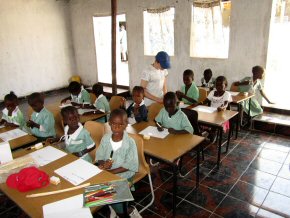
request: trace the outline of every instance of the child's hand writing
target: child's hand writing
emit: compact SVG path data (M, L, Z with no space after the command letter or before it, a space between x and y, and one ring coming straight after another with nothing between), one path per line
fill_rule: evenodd
M31 128L39 128L40 126L40 125L31 120L27 121L27 126Z
M172 128L169 128L168 131L170 134L176 134L176 130Z
M180 91L176 91L176 94L179 99L183 98L185 95L185 94Z
M113 162L112 160L107 160L105 161L100 165L99 166L100 169L105 169L103 170L110 169L111 169Z
M160 123L156 122L157 130L161 132L161 131L165 130L164 129Z

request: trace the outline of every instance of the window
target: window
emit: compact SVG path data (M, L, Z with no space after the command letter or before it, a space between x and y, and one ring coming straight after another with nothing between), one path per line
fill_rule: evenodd
M152 9L148 9L143 13L144 21L144 55L151 55L155 56L159 51L166 51L170 56L174 56L174 17L175 9L171 7L164 7L166 8Z
M282 108L290 108L289 99L289 88L288 88L290 79L289 68L290 45L289 41L290 37L290 0L277 0L273 2L273 12L272 21L270 27L269 41L268 48L267 63L265 77L265 92L269 100L277 104L276 106ZM267 102L263 101L263 105Z
M112 72L111 65L112 67L111 58L111 43L112 39L111 22L111 16L105 16L103 17L93 17L94 32L96 53L96 57L98 73L98 81L103 83L112 84ZM125 14L117 15L117 23L120 25L117 25L117 47L116 51L117 59L116 63L117 67L116 73L117 79L117 85L129 86L129 73L128 62L127 41L126 22L126 18Z
M218 0L205 1L203 0L194 0L192 8L191 36L190 53L191 57L214 58L228 58L230 22L231 1L221 2Z

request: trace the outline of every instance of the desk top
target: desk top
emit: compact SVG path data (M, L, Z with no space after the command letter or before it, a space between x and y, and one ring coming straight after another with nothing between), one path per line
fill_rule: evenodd
M61 179L61 183L57 185L50 184L46 187L23 193L18 191L18 190L7 187L6 183L0 184L0 189L13 201L24 211L31 217L43 217L43 213L42 208L43 205L47 204L67 198L83 193L83 189L76 190L53 195L33 198L26 198L26 195L31 194L59 190L67 188L74 187L73 185L61 177L54 173L54 169L55 170L78 159L78 158L71 154L69 154L55 161L40 168L42 170L46 172L50 176L57 176ZM101 173L84 182L83 184L89 182L93 184L101 183L109 181L118 180L121 178L116 175L112 174L106 171L102 171ZM22 154L26 153L28 152L24 150Z
M178 134L174 135L170 134L163 139L152 137L148 140L144 140L144 152L149 155L158 159L168 162L173 163L174 161L194 148L204 140L204 138L196 135L188 134ZM133 125L129 125L127 128L127 132L131 133L136 134L144 129L149 126L155 126L155 124L153 121L137 123Z
M233 101L231 102L235 103L239 103L246 100L251 98L255 96L255 94L249 93L247 94L249 95L244 95L241 93L237 94L239 95L233 96L232 97Z
M202 123L219 127L223 125L226 122L238 114L238 112L236 111L226 110L224 111L218 111L211 113L204 112L198 111L198 122ZM195 106L192 105L186 108L191 109Z
M9 141L10 146L12 150L20 147L25 145L36 141L37 139L37 138L33 136L28 134L28 135L23 136ZM2 127L4 128L0 128L0 133L2 133L12 130L17 128L15 127ZM1 138L0 141L1 142L3 142Z

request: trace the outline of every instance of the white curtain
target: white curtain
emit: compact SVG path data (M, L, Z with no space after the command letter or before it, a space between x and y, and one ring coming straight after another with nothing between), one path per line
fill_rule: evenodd
M228 24L223 26L223 17L222 13L223 9L219 1L205 1L199 0L194 2L192 8L192 12L191 43L191 47L190 52L192 57L218 58L228 58L229 36L229 28Z
M152 9L148 9L143 13L144 17L144 51L145 55L156 55L160 51L166 51L170 56L174 55L174 8L166 7L167 8Z

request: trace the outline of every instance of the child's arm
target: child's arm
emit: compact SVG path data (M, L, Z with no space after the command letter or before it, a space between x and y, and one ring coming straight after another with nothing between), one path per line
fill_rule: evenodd
M228 106L228 101L224 101L224 105L223 103L220 107L217 108L218 111L225 111Z
M210 101L211 102L207 97L204 101L199 102L199 105L210 105Z
M170 134L187 134L190 133L186 130L176 130L172 128L169 128L168 131Z
M31 128L38 128L39 130L40 126L40 125L31 120L28 120L27 122L27 126Z
M5 125L6 122L8 122L4 119L1 119L0 121L0 125Z
M274 103L270 101L266 95L263 90L260 90L260 92L262 96L263 97L264 97L266 101L270 104L274 104Z

